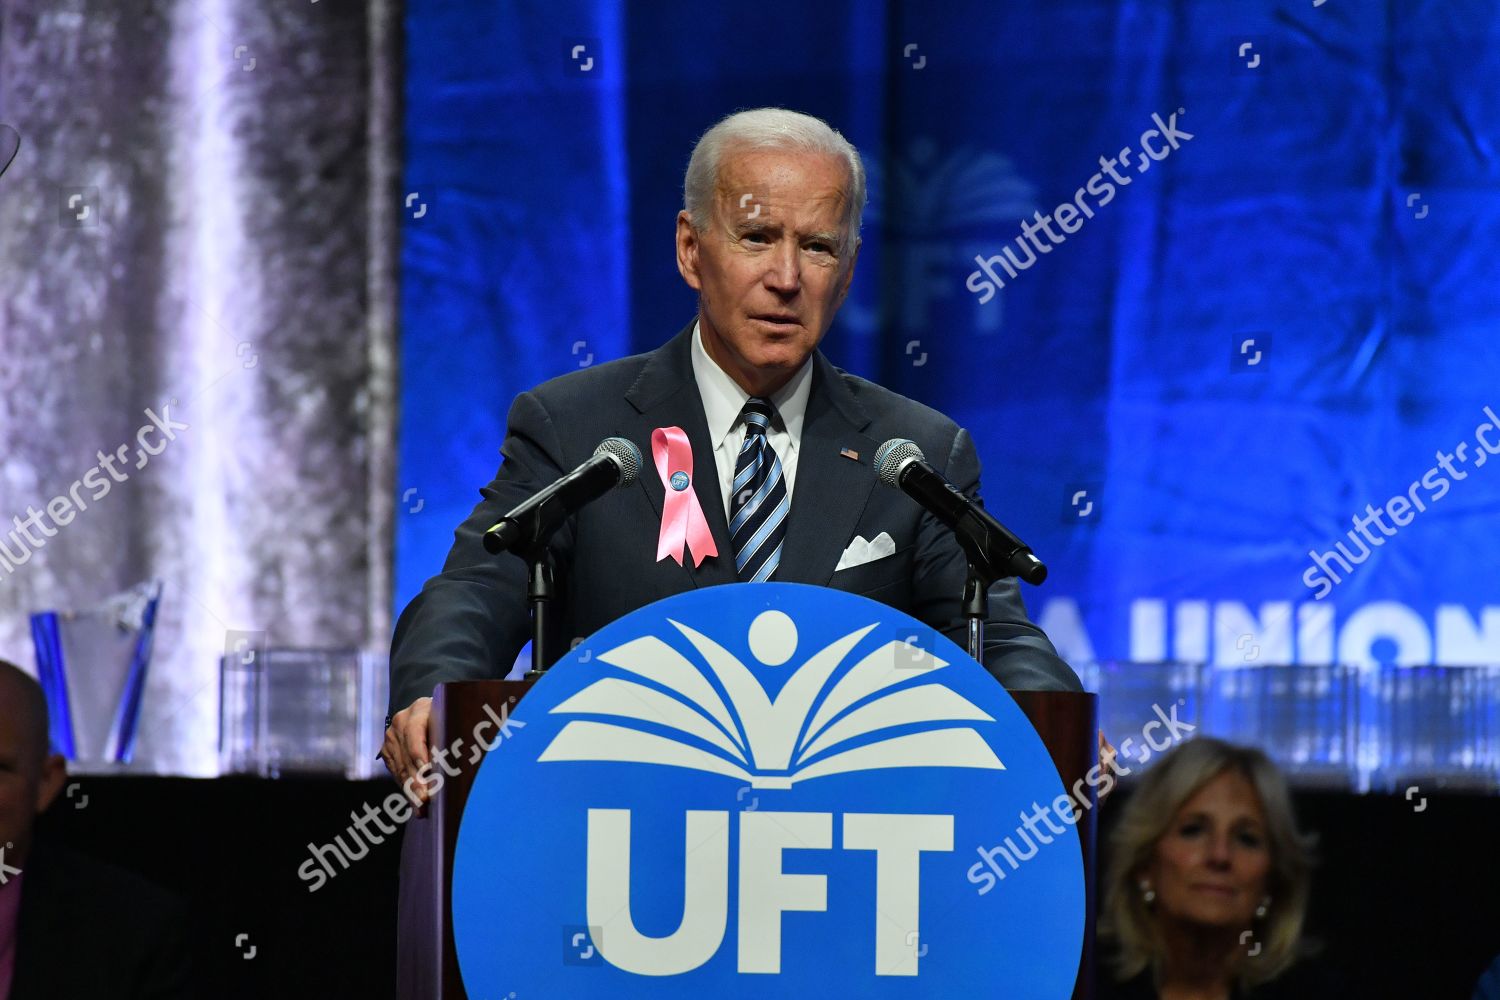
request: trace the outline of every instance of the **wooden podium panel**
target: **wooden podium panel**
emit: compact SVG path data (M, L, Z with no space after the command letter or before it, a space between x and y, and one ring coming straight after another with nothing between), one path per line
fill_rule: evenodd
M429 732L433 747L451 746L456 739L464 740L465 751L455 763L456 776L444 775L444 784L424 811L406 823L402 851L398 914L397 995L404 1000L469 1000L459 972L451 925L451 878L459 824L479 763L467 764L472 733L487 720L486 706L498 715L503 705L510 710L531 687L531 681L472 681L439 685L435 693ZM1097 761L1097 695L1082 692L1010 692L1047 747L1066 790L1083 780L1092 800L1096 791L1086 783L1086 774ZM1092 1000L1097 812L1096 801L1077 824L1083 854L1087 917L1074 1000Z
M1073 995L1074 1000L1092 1000L1094 993L1094 958L1096 914L1097 817L1098 809L1097 789L1087 783L1086 775L1098 761L1097 731L1098 694L1075 692L1011 691L1011 695L1036 730L1051 755L1065 789L1071 791L1081 779L1087 791L1090 807L1076 825L1083 855L1086 911L1079 971Z
M407 822L402 848L398 911L397 996L405 1000L467 1000L457 961L451 922L451 874L460 820L482 756L474 765L467 764L468 754L461 754L456 764L457 776L444 775L444 784L423 812ZM485 706L499 713L501 706L513 707L532 686L532 681L472 681L439 685L435 691L429 728L431 747L451 746L455 739L467 739L486 718Z

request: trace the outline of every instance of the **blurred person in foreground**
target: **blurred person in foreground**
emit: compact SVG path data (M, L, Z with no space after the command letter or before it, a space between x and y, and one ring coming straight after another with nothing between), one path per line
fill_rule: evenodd
M1125 803L1109 842L1100 933L1110 962L1098 973L1099 998L1182 1000L1257 1000L1332 996L1340 982L1322 963L1308 958L1312 948L1303 935L1312 864L1312 838L1298 832L1285 779L1262 751L1202 736L1175 747L1146 772Z
M49 751L47 705L39 683L19 668L0 659L0 859L0 1000L170 1000L190 998L188 953L184 941L186 919L178 900L137 876L59 847L40 844L34 836L37 817L57 798L67 780L64 758Z

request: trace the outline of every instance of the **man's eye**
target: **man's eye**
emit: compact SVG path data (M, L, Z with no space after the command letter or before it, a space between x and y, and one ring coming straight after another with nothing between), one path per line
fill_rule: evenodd
M741 240L750 241L766 241L767 239L764 233L758 232L752 232L743 236Z
M816 242L808 245L808 249L821 253L832 253L832 247L828 244L820 242Z

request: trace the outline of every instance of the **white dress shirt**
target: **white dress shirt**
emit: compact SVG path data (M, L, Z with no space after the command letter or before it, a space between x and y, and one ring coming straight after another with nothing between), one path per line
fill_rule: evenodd
M699 327L695 322L692 349L692 368L702 400L727 520L731 499L730 493L739 452L746 438L746 426L740 415L750 395L705 352ZM768 432L768 441L780 459L789 504L793 494L801 432L811 388L812 360L811 354L794 376L770 398L778 414Z

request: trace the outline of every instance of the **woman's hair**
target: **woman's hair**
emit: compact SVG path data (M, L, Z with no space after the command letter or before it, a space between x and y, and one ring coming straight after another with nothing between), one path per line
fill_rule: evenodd
M1120 980L1131 979L1149 966L1160 980L1164 946L1157 924L1136 883L1186 801L1217 776L1230 771L1243 775L1256 791L1265 814L1271 863L1266 890L1272 901L1256 939L1261 949L1241 962L1236 976L1243 987L1252 987L1279 975L1299 957L1308 896L1314 839L1297 831L1287 785L1279 770L1261 750L1202 736L1176 746L1145 773L1126 803L1109 840L1110 860L1105 878L1102 935L1112 939L1117 949L1113 969Z
M846 253L857 239L866 198L865 170L858 152L838 131L816 117L781 108L758 108L729 115L707 130L697 143L691 155L684 182L684 206L696 231L705 232L710 224L715 190L722 158L729 150L793 150L828 154L843 160L850 172L846 191L844 245L840 249Z

